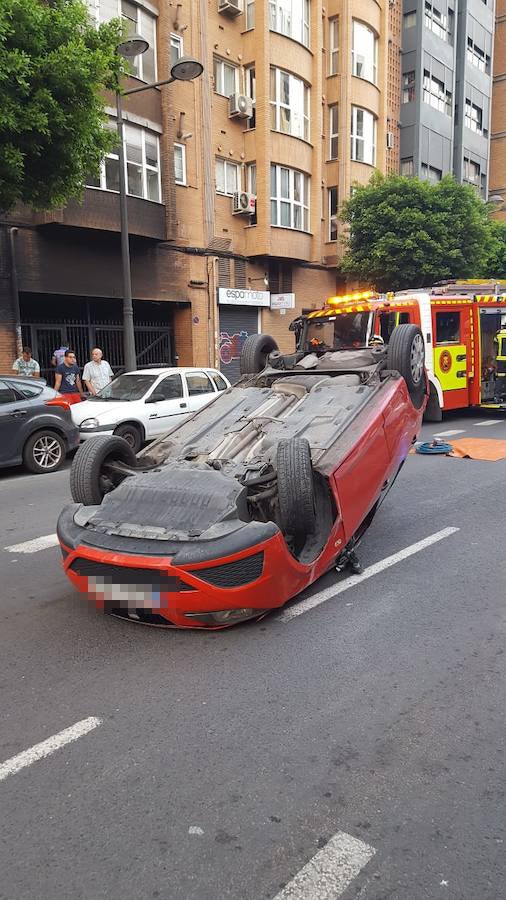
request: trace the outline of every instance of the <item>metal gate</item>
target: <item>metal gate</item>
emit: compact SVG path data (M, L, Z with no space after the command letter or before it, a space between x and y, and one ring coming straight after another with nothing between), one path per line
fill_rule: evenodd
M249 335L258 333L258 307L233 306L223 305L219 309L220 335L219 351L221 371L227 376L232 383L238 380L240 376L239 362L242 345Z
M89 359L92 348L96 346L102 349L104 358L109 362L115 374L124 369L123 342L123 329L120 322L96 322L92 324L81 321L71 321L61 325L49 322L26 322L22 324L22 343L31 347L34 358L39 362L42 377L51 380L52 375L51 360L54 351L61 346L68 346L75 350L78 363L82 368ZM134 323L137 365L143 368L173 365L171 330L155 322Z

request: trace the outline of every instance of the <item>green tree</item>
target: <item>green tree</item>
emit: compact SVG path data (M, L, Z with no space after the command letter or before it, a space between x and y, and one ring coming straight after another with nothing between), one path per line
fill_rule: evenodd
M116 134L106 127L103 90L115 88L120 68L120 60L115 48L122 36L122 26L118 19L96 28L91 21L85 4L79 0L0 0L0 210L9 210L19 201L40 209L50 209L80 195L87 175L97 174L103 156L117 141Z
M490 229L488 251L484 266L481 274L486 278L506 279L506 221L492 220L490 224Z
M434 185L418 179L393 175L386 177L376 172L367 186L357 187L352 196L343 206L342 219L349 227L341 268L344 273L366 284L371 284L381 290L394 290L429 285L439 280L452 277L471 278L484 268L490 229L489 212L487 206L478 196L473 187L457 183L450 175Z

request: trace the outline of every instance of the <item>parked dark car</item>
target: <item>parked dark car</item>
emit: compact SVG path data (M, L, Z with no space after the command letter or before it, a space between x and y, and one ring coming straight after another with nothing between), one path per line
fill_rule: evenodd
M55 472L64 463L67 453L79 445L79 429L73 424L69 407L62 397L42 379L10 376L0 376L0 467L13 466L22 464L33 473Z

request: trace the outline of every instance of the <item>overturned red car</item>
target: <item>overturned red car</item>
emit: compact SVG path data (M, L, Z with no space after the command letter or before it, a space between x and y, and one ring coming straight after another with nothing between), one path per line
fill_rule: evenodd
M62 511L57 528L67 577L103 611L146 624L172 627L219 628L259 616L284 604L334 566L358 565L354 551L399 471L419 430L427 396L424 341L417 325L398 325L386 347L370 332L372 319L363 303L358 307L332 305L316 318L304 317L294 322L298 346L293 354L281 354L270 336L256 335L247 338L241 353L241 381L136 456L123 438L98 436L81 445L70 472L73 502Z

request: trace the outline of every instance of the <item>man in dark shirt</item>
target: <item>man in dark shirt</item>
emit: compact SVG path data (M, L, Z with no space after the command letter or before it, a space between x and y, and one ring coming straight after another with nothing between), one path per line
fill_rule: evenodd
M64 355L63 362L56 367L55 382L55 389L60 392L67 402L71 404L78 402L85 399L80 377L80 369L76 362L76 357L73 350L67 349Z

